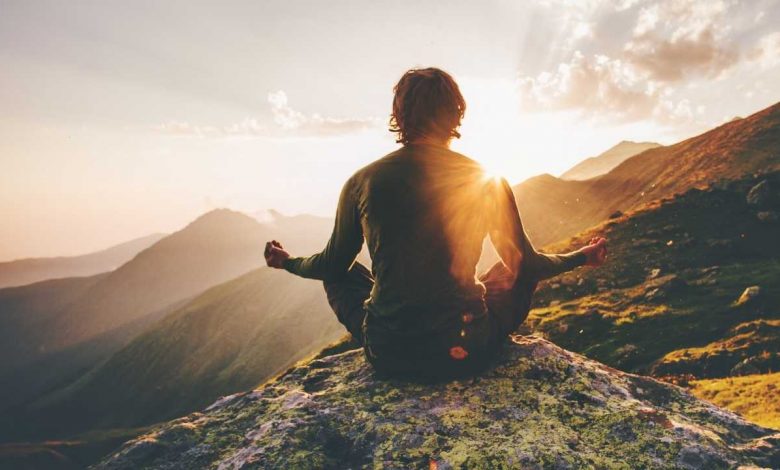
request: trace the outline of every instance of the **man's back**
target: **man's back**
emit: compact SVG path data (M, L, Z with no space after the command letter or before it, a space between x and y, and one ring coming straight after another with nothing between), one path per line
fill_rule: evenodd
M364 348L368 359L379 369L392 373L422 376L458 374L484 364L500 344L527 316L536 282L584 264L600 265L606 254L603 238L580 250L557 256L537 252L524 232L511 188L505 180L488 179L477 162L447 149L451 139L460 137L458 130L465 111L465 101L451 76L438 68L409 69L395 87L390 129L404 147L356 172L344 186L340 196L333 233L323 251L308 257L291 257L276 239L267 243L265 256L270 267L282 268L303 277L323 280L329 302L341 323ZM485 236L489 235L501 260L477 278L475 271ZM355 259L366 239L373 263L372 273Z
M368 313L385 326L399 330L435 330L458 316L464 305L473 305L482 309L484 287L476 281L475 270L489 225L487 215L490 207L491 181L487 180L481 167L471 159L440 146L413 143L402 148L358 171L351 181L361 225L372 260L375 283L366 305Z

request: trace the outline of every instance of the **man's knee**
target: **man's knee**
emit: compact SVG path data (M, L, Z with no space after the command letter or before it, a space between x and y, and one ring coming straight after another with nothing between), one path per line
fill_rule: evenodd
M324 289L330 306L340 323L342 323L357 341L362 342L362 326L365 315L363 304L368 297L373 286L373 279L369 270L361 264L355 263L349 271L342 276L323 281Z

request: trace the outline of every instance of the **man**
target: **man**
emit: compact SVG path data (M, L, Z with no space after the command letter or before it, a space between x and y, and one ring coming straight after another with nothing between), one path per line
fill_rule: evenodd
M569 254L549 255L537 252L525 234L510 185L505 181L488 177L478 163L448 149L451 138L456 137L466 106L455 80L444 71L434 68L408 70L396 85L390 127L404 146L356 172L345 184L340 195L333 234L322 252L309 257L291 257L277 240L266 243L266 264L308 278L323 280L330 305L355 340L363 346L367 358L379 372L423 379L447 378L476 372L494 356L506 339L526 318L537 282L582 265L600 266L606 256L605 238L593 239L589 245ZM489 236L501 260L477 278L475 274L485 236ZM365 238L372 261L372 270L355 261Z

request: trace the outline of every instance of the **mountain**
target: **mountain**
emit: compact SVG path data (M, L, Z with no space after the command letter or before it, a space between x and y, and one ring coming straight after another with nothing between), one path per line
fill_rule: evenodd
M584 181L563 180L549 175L535 176L513 188L525 226L532 240L540 246L562 240L602 221L618 211L625 211L646 203L718 181L738 178L756 172L780 169L780 160L776 151L780 146L780 102L746 118L729 122L705 133L673 145L647 150L626 160L606 174Z
M96 252L78 256L66 257L38 258L30 258L4 262L0 262L0 288L25 285L49 279L76 277L84 277L110 271L120 266L130 260L137 254L163 238L166 234L151 234Z
M263 255L264 242L273 237L282 238L292 249L302 251L315 250L323 245L332 226L332 221L322 218L279 218L272 224L261 224L252 218L238 212L223 209L212 211L200 217L181 230L160 240L117 269L103 276L87 290L64 306L54 305L44 308L49 314L47 328L36 329L32 336L19 337L20 350L11 355L11 365L22 365L46 352L59 350L113 330L175 303L189 298L210 287L245 273L264 264ZM46 304L46 296L32 287L27 294L37 302ZM12 308L3 310L4 316L14 312ZM34 316L21 309L26 318Z
M69 297L67 302L50 302L45 291L49 283L33 284L26 289L10 291L23 294L38 308L31 310L22 302L3 307L1 320L9 318L23 319L23 323L11 324L6 333L16 338L7 354L6 368L23 366L44 356L91 339L142 318L150 313L192 296L213 285L244 273L260 265L262 258L262 238L265 233L260 225L252 219L239 213L222 210L208 213L181 230L160 240L114 271L100 276L78 295ZM5 290L0 290L0 299L4 296Z
M292 276L283 271L263 267L226 283L211 288L154 324L124 347L74 383L29 405L11 426L19 437L27 427L33 437L69 435L91 429L122 428L142 426L179 416L200 408L222 395L251 388L345 334L328 304L321 283Z
M217 209L202 216L183 229L162 239L116 270L92 278L49 281L19 288L0 289L0 334L6 340L0 347L4 360L0 370L0 380L10 385L0 388L0 411L16 406L20 400L30 401L46 389L59 388L120 348L149 325L204 290L264 265L262 253L265 241L272 238L282 239L294 252L312 252L322 247L332 227L332 221L324 218L278 218L273 225L261 224L242 213Z
M688 387L705 398L714 399L764 425L780 427L780 413L772 383L779 381L773 373L780 370L780 243L780 171L689 190L622 215L549 248L552 252L569 250L598 234L608 238L609 261L600 268L578 270L541 284L524 331L538 333L560 345L626 371L651 375ZM722 389L739 379L752 388L738 400L728 400Z
M106 277L106 273L90 277L55 279L19 287L0 289L0 357L5 358L0 364L0 377L16 365L20 354L31 355L36 353L35 346L30 344L30 339L35 338L53 322L59 312L87 292L96 284Z
M101 469L192 468L566 468L777 468L780 464L780 433L748 423L737 416L691 396L679 388L649 378L623 373L562 349L542 339L516 337L493 367L477 378L438 384L419 384L377 378L359 350L325 355L301 364L258 389L221 398L206 409L162 425L123 446L95 467Z
M568 170L560 176L560 179L567 180L585 180L608 173L611 170L627 159L645 151L654 148L661 147L659 143L647 142L620 141L621 142L595 157L587 158Z

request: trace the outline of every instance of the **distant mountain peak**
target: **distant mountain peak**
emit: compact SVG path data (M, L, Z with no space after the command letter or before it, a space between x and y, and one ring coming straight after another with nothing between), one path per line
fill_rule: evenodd
M624 161L646 150L662 146L654 142L638 142L627 140L623 140L618 143L597 156L588 158L582 161L561 175L561 179L572 180L583 180L592 178L607 173Z
M221 224L231 224L252 222L256 223L255 219L244 213L226 208L218 208L207 212L198 217L184 228L184 229L207 226L213 226Z

